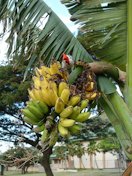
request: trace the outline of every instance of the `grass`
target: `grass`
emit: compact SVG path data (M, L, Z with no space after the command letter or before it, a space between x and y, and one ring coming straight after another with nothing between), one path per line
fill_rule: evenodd
M77 172L71 172L67 171L61 172L54 172L54 176L63 176L61 175L66 176L107 176L105 175L110 176L121 176L123 171L122 170L108 169L99 170L95 169L96 170L81 170ZM5 172L4 176L46 176L45 173L31 173L31 172L27 174L22 175L20 172L16 171L7 171L9 172Z

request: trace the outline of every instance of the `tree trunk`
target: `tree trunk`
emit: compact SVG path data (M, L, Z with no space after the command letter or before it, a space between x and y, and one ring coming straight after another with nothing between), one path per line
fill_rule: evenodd
M105 166L106 162L105 157L105 152L103 152L103 167L105 170L106 166L106 164Z
M90 156L90 168L93 169L93 155L92 154L88 155Z
M45 151L43 152L43 156L41 161L41 165L43 166L45 170L46 176L54 176L50 166L50 156L52 152L52 148L51 147L49 148Z
M82 168L81 159L79 156L79 160L80 170Z
M96 158L96 154L94 154L94 158L97 169L98 169L98 164Z
M81 157L81 162L82 168L85 168L82 158Z

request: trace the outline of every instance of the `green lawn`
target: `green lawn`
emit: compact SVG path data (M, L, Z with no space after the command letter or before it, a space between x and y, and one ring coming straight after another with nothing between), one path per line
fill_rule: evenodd
M121 170L115 169L117 170L113 169L107 169L103 170L84 170L76 172L70 172L66 171L62 172L54 172L54 176L63 176L61 175L66 176L107 176L105 175L110 176L121 176L123 171ZM5 171L5 176L47 176L43 173L30 173L23 175L19 172L10 171L6 172Z

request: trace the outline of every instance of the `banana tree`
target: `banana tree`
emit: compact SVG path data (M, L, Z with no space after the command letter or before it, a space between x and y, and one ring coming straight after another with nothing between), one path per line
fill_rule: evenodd
M73 20L80 23L80 35L78 39L73 36L73 35L52 10L46 4L43 0L23 0L19 1L15 0L0 0L0 19L3 23L4 32L8 30L8 36L7 41L9 45L7 56L15 61L14 67L24 61L29 61L25 73L25 78L29 69L31 69L42 60L45 64L49 64L53 57L57 60L61 60L62 53L66 53L72 55L74 61L81 60L89 63L90 68L97 74L98 85L101 92L101 97L99 101L100 104L106 113L116 131L118 137L127 157L132 160L132 135L131 131L132 123L132 82L131 69L132 65L131 61L132 53L131 45L132 37L132 23L131 19L132 7L132 0L95 0L91 1L87 0L61 0L61 2L65 3L71 14L71 20ZM116 90L115 81L118 83L122 91L122 98ZM94 61L98 59L98 62Z
M132 93L131 88L131 66L131 59L132 53L131 49L132 29L131 25L132 22L130 18L131 14L132 2L129 0L115 0L117 1L109 0L100 0L102 1L96 0L92 1L86 0L78 1L62 0L63 4L64 2L71 14L71 20L81 23L80 37L86 49L100 61L96 65L96 62L90 63L91 67L95 72L97 74L99 74L98 79L98 84L102 93L102 97L100 99L100 104L106 113L116 131L117 135L128 158L132 159L132 137L131 133L132 121L132 114L131 97ZM117 91L113 83L110 79L111 76L114 81L117 81L122 91L123 96L121 97ZM105 62L101 63L101 61L105 61L112 64L112 65L104 63ZM120 81L124 82L123 86ZM125 72L128 72L126 77Z

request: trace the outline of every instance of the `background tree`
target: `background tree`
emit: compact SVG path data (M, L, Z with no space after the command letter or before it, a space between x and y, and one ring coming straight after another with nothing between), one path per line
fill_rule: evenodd
M93 163L93 155L95 158L96 152L98 152L99 151L96 141L90 141L90 142L87 147L86 150L86 151L90 157L90 168L94 169L92 168L94 168ZM98 166L97 165L97 167L98 167Z
M16 166L17 168L22 170L22 174L28 173L27 172L29 167L39 161L39 156L38 151L32 148L27 148L18 146L14 148L12 148L8 150L2 154L2 161L0 161L4 164L11 166Z
M62 162L62 164L66 169L67 165L66 167L66 162L68 158L68 154L66 145L64 144L63 144L59 146L55 146L53 150L53 154L55 154L57 159L61 160Z
M84 169L84 163L83 165L82 158L83 154L84 156L85 150L85 149L82 143L80 142L75 142L71 145L74 147L74 154L79 158L80 168L82 168L83 167Z
M118 141L116 139L112 138L106 138L106 139L99 141L98 145L97 143L98 149L100 152L103 152L103 168L106 168L105 164L106 162L105 157L105 153L109 151L111 151L119 153L120 149L120 145Z

